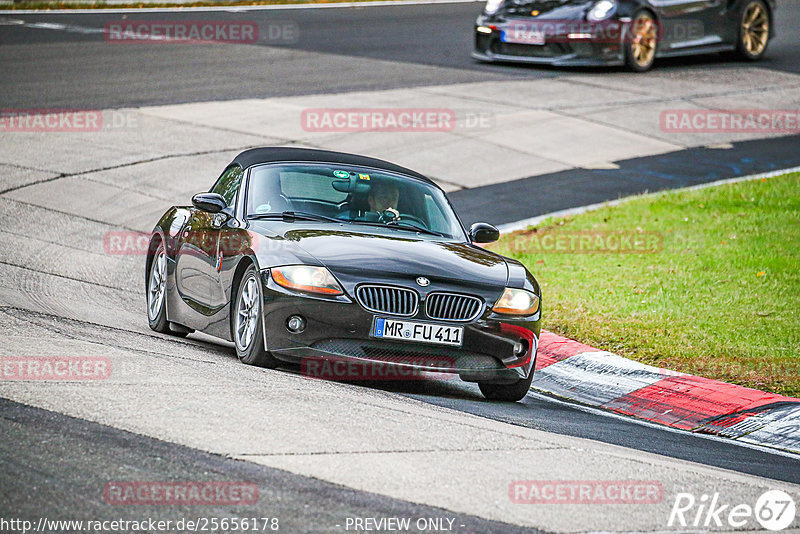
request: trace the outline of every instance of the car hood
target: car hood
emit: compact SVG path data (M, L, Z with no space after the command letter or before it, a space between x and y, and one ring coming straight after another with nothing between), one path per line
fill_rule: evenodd
M527 1L520 0L516 1L506 1L501 9L504 15L515 18L528 18L533 21L541 18L546 19L583 20L584 15L586 10L593 4L593 0L533 0ZM535 17L531 14L535 11L539 12Z
M431 282L431 286L454 289L458 287L468 286L477 289L481 287L495 290L506 285L508 278L508 267L503 257L470 244L432 239L421 239L413 234L393 230L388 233L363 233L344 230L297 229L284 232L283 237L289 242L293 242L333 272L342 283L351 288L357 283L368 281L394 282L403 284L414 283L417 277L427 277Z

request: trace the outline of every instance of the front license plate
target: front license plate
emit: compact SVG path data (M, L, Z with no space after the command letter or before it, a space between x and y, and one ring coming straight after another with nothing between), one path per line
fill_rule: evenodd
M518 44L539 45L545 45L546 41L544 33L536 28L522 27L515 27L513 26L501 33L501 41L508 43Z
M377 338L390 339L456 346L461 346L463 338L463 326L449 326L433 324L381 318L376 318L372 334Z

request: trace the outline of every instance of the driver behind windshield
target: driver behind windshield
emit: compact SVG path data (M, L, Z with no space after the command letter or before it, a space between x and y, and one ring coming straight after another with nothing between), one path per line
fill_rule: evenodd
M395 218L399 217L399 212L397 208L399 200L399 189L393 184L385 182L377 182L372 185L367 199L370 210L382 214L386 211L393 213Z

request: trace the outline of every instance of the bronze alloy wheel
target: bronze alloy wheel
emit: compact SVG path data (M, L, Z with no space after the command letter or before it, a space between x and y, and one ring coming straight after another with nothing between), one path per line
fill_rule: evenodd
M636 71L642 72L650 69L654 61L656 53L658 36L658 31L657 24L652 15L644 11L637 14L631 24L630 37L626 52L626 64L632 69Z
M763 3L759 1L753 1L746 6L743 12L740 31L741 47L746 56L753 59L760 57L766 49L769 37L769 16Z

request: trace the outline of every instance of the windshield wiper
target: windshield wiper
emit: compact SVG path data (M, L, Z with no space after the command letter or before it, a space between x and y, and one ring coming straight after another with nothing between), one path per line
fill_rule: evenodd
M436 236L443 237L445 236L445 234L438 232L410 223L394 221L390 221L386 223L388 227L389 226L400 228Z
M284 211L280 213L269 213L249 215L247 218L252 220L267 219L281 219L287 222L291 222L296 220L319 221L338 223L353 223L379 227L385 227L387 226L404 230L422 233L439 237L445 237L445 234L424 228L414 224L395 220L384 223L361 221L355 221L338 219L309 212L299 211Z
M265 219L281 219L287 222L291 222L296 220L319 221L339 223L343 223L348 221L342 220L313 213L300 211L284 211L280 213L269 213L248 215L247 218L252 220Z
M405 223L394 221L390 221L386 223L371 222L365 221L352 221L352 223L378 227L389 227L432 235L439 237L446 237L445 234L427 229L410 223Z

